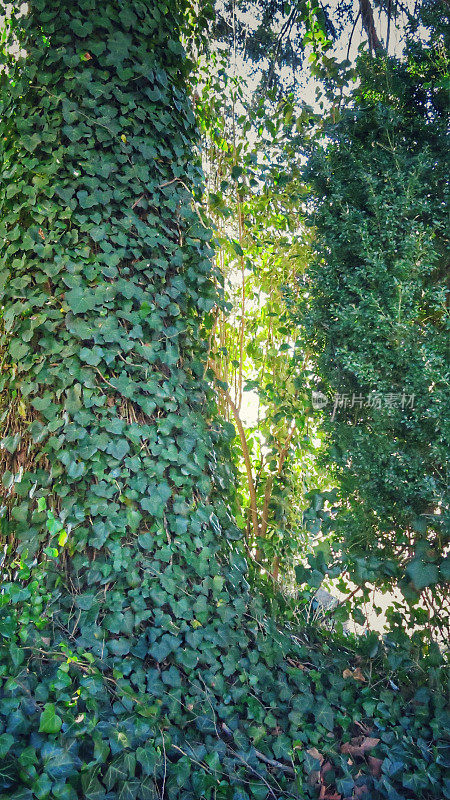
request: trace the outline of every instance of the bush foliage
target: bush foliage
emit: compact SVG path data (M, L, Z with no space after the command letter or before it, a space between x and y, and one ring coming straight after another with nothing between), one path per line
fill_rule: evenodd
M314 210L310 219L316 230L314 260L305 280L308 292L303 318L308 335L314 340L319 387L329 400L323 419L328 433L327 462L335 465L341 493L333 514L326 515L344 568L367 599L370 585L400 588L405 602L390 607L390 622L401 622L441 638L449 633L445 599L450 567L448 554L449 508L447 458L450 442L447 411L449 400L448 343L448 179L446 168L448 109L448 50L447 29L437 4L439 16L421 17L430 27L430 38L424 45L410 40L404 61L383 58L360 61L360 83L349 108L327 130L327 145L314 148L306 171L314 191ZM315 517L322 526L323 508L319 503Z

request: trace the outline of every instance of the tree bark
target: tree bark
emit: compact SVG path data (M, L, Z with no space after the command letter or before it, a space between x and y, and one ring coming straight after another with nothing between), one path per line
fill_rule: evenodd
M370 0L359 0L359 4L362 23L367 36L370 50L377 54L384 52L384 48L377 34L374 21L373 11Z

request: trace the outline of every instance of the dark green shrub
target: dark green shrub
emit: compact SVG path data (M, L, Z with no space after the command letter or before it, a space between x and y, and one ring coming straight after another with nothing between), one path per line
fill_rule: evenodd
M339 509L332 525L343 566L354 582L367 592L367 585L400 586L408 611L391 609L391 621L416 625L442 639L448 632L448 607L445 601L449 567L448 547L449 517L448 474L449 430L448 309L448 139L448 37L440 3L435 16L431 5L421 21L430 25L430 38L424 45L410 39L404 60L362 58L359 67L360 84L349 107L327 131L326 144L313 149L306 170L314 192L315 259L305 278L309 295L302 311L307 333L316 344L318 388L330 398L324 417L329 443L326 458L335 465L340 491Z

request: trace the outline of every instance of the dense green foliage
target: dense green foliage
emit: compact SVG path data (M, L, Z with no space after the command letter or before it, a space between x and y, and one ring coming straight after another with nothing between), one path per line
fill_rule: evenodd
M331 516L318 504L318 514L332 529L344 568L367 599L371 585L400 587L405 602L390 608L391 621L434 630L436 636L448 634L448 610L445 599L449 568L448 552L449 510L447 458L450 444L448 424L449 390L448 353L448 175L447 171L448 77L448 38L439 3L438 16L421 18L433 27L426 45L410 40L404 62L384 58L362 60L359 66L360 83L352 103L335 124L326 126L326 144L316 147L308 161L307 176L313 187L314 210L309 220L316 228L315 257L304 281L308 294L302 309L304 324L313 342L320 389L329 397L323 420L329 436L326 463L335 464L340 482L340 499Z
M99 800L296 798L357 793L376 799L443 797L443 696L404 681L404 694L361 660L360 669L346 647L317 646L275 626L249 591L239 532L230 515L234 502L225 430L217 429L211 397L203 379L212 307L216 303L209 237L193 206L200 190L194 119L186 94L187 63L179 41L188 11L182 3L133 0L109 3L31 0L29 14L15 19L9 35L25 52L2 73L1 162L2 365L4 542L3 585L0 606L0 796L5 800ZM440 688L440 670L430 669L429 686Z
M308 546L301 515L307 504L305 493L311 488L319 489L324 483L325 470L318 472L316 453L319 440L310 415L310 395L302 391L305 363L297 363L300 329L292 320L283 297L284 287L291 284L310 254L300 224L303 186L285 171L284 151L295 123L292 104L283 100L273 113L274 93L263 97L254 110L248 83L240 74L229 79L222 59L216 63L216 74L209 58L203 71L201 88L196 87L196 113L201 125L204 143L203 157L207 179L205 202L209 218L215 225L215 257L224 281L224 305L217 309L211 340L210 365L218 391L219 411L236 426L237 435L233 447L238 470L238 522L244 533L246 547L257 572L283 579Z

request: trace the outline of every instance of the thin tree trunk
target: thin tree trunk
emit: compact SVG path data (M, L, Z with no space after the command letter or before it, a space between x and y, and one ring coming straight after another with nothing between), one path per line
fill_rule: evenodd
M369 46L370 50L376 53L384 53L384 48L378 36L375 26L372 6L369 0L359 0L359 4L361 16L362 24L368 38Z

